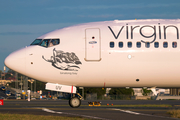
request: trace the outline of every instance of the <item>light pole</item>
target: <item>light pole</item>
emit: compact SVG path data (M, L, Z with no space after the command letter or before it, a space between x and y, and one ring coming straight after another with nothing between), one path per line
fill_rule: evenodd
M32 90L32 83L35 81L33 79L29 79L31 80L27 80L31 83L31 92Z
M15 72L15 88L18 89L18 74L19 73Z
M22 79L22 74L21 76L21 84L20 82L21 88L21 92L22 90L22 84L23 86Z
M4 66L4 79L5 81L5 76L6 66Z
M35 98L37 94L36 93L36 80L34 80L34 88Z

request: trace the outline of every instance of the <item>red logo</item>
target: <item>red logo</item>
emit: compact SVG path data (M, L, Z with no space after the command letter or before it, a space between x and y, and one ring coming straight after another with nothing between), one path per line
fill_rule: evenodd
M3 99L0 99L0 105L3 105Z

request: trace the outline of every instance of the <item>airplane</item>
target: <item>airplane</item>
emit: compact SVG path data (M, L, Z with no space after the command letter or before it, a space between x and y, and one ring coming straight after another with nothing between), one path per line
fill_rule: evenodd
M108 21L85 23L59 29L56 30L41 36L34 40L30 45L16 51L12 53L6 58L4 62L7 67L24 75L46 83L46 89L56 91L70 93L74 95L76 94L76 87L100 87L104 88L113 87L132 87L137 88L141 87L156 88L171 88L180 86L180 41L179 39L180 19L150 19L138 20L134 20L120 20ZM72 97L69 101L69 105L72 107L79 107L81 104L79 97Z

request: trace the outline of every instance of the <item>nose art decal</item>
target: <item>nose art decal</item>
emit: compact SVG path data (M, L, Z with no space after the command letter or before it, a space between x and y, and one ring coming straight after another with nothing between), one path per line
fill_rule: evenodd
M77 65L82 64L79 59L75 54L76 53L70 52L72 53L66 52L64 52L60 50L55 50L55 47L53 50L53 56L50 57L50 59L45 59L43 55L42 57L45 61L50 62L53 64L51 65L58 69L62 70L71 71L79 71L77 70L81 68Z

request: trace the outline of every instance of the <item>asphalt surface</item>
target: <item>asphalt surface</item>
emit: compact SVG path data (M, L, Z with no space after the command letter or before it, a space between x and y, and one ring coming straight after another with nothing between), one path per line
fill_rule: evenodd
M176 100L166 100L162 101L148 100L113 100L111 101L107 100L102 100L102 105L97 107L93 106L93 107L88 106L88 101L84 100L79 108L73 108L69 107L68 102L68 100L31 100L30 102L22 100L4 100L4 105L0 107L0 113L21 114L25 114L46 115L55 115L59 116L80 117L92 119L111 120L142 120L172 120L176 118L171 118L169 114L165 113L169 110L176 109L180 109L180 101ZM172 105L172 107L129 107L125 106L123 107L118 105L141 105L143 104L161 105L163 104ZM107 104L111 104L108 107Z

